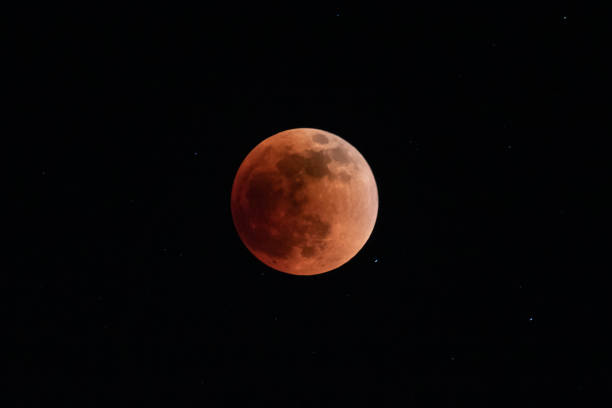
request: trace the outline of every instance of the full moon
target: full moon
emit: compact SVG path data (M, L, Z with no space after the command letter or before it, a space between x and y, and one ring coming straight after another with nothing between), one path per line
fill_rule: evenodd
M252 254L263 263L276 270L295 275L316 275L338 268L347 262L359 252L371 235L376 221L378 210L378 193L375 179L369 165L357 149L339 136L323 130L308 128L297 128L278 133L262 141L248 154L240 166L234 180L231 195L231 210L234 224L241 240Z

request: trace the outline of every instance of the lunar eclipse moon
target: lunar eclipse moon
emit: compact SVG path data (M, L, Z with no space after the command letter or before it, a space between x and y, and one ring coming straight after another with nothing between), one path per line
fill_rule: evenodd
M234 180L231 195L231 209L234 225L243 243L256 258L273 269L293 275L314 275L324 273L342 266L359 252L371 235L376 221L378 210L378 193L375 179L369 165L357 149L339 136L323 130L308 128L297 128L278 133L262 141L248 154L240 166Z

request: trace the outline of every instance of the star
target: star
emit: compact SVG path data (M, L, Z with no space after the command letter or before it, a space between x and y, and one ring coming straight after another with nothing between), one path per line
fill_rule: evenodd
M533 317L529 317L528 321L529 320L531 322L535 321L534 320L534 318Z
M194 156L198 156L199 153L196 151L195 153L194 151Z

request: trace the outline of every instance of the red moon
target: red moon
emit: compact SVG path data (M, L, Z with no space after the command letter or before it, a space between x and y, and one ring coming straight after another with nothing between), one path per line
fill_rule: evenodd
M338 136L323 130L308 128L297 128L278 133L262 141L246 157L240 166L234 180L231 195L231 211L235 227L243 243L256 258L273 269L293 275L316 275L338 268L355 256L362 248L372 233L378 213L378 193L376 183L369 165L356 148Z

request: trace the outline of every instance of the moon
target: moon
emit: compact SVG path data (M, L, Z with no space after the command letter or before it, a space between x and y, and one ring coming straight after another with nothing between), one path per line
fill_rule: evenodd
M246 157L240 166L234 179L231 195L231 211L234 224L240 238L251 253L262 262L273 269L293 275L315 275L333 270L343 265L356 255L366 243L372 233L378 213L378 190L371 168L356 148L335 134L322 130L310 128L297 128L280 132L262 141Z

